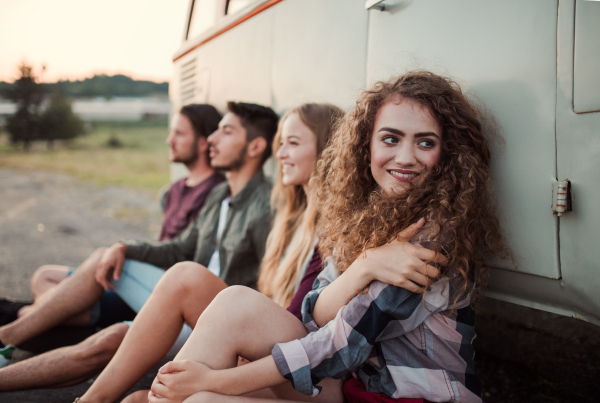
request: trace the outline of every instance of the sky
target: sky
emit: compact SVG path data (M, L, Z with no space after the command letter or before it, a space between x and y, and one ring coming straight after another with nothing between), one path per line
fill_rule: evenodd
M184 25L190 0L0 0L0 81L14 81L18 76L17 66L23 59L34 66L34 71L40 74L42 82L51 82L61 79L81 79L98 74L125 74L137 79L157 81L169 81L173 71L172 56L182 43ZM42 71L42 64L47 68Z

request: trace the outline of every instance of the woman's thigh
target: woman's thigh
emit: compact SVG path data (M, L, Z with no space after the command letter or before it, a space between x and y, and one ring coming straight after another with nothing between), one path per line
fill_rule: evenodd
M176 359L188 359L204 363L213 368L218 368L215 351L221 351L227 354L236 354L235 361L231 366L237 365L237 354L252 361L270 355L273 346L277 343L293 340L306 336L307 332L302 323L292 314L275 303L271 299L256 291L242 286L231 286L219 293L200 316L192 334Z
M215 351L228 352L237 360L237 354L254 361L269 355L275 344L291 341L305 337L307 332L302 323L292 314L265 296L249 288L234 286L223 291L218 295L201 316L191 338L178 355L177 359L189 359L207 364L213 368L222 368L227 366L227 361L215 360ZM330 379L320 382L323 390L315 399L295 391L289 382L270 388L278 399L301 401L343 402L342 385L341 381Z

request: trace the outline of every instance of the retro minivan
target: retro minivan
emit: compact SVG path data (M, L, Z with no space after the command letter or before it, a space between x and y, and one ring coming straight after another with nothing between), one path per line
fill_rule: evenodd
M600 325L600 2L579 0L268 0L191 0L181 47L174 55L175 75L169 88L173 111L190 102L210 103L223 110L228 99L269 105L279 113L304 102L328 102L349 110L360 90L375 82L417 67L452 77L495 118L504 140L496 146L493 178L505 236L518 262L494 261L488 293L489 298L578 318Z

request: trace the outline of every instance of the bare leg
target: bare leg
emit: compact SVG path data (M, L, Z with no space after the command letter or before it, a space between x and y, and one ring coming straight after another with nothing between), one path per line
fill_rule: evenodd
M78 268L74 274L61 282L49 292L47 296L40 302L39 306L28 314L7 325L0 327L0 340L5 344L17 345L66 321L74 316L82 313L90 308L98 300L104 289L95 281L95 267L103 253L103 249L98 249Z
M37 301L41 296L54 287L66 278L70 269L68 266L54 265L43 265L33 274L31 281L31 290L34 296L34 300Z
M126 323L119 323L105 329L76 345L57 349L8 366L0 370L0 392L31 389L37 388L64 387L80 383L90 378L100 372L115 354L129 327Z
M166 354L176 340L184 322L194 326L200 315L219 292L227 287L225 283L202 266L192 262L182 262L169 269L159 282L148 300L136 317L116 355L81 399L87 402L114 402L125 393L151 368Z
M213 369L231 368L236 365L238 356L246 357L251 360L257 360L271 354L272 349L275 344L301 338L307 335L307 331L297 318L265 296L246 287L233 286L220 293L200 317L192 335L174 360L186 359L202 363ZM296 391L287 383L271 388L275 397L286 400L305 401L344 402L341 386L341 381L330 379L321 382L322 392L315 398L308 397Z
M33 274L31 282L31 289L34 296L34 303L31 305L25 306L19 310L18 317L24 316L32 312L49 293L54 288L61 282L67 278L69 270L69 266L51 265L43 265ZM63 323L65 325L69 325L74 326L86 324L89 320L91 313L88 309L86 311L71 318Z

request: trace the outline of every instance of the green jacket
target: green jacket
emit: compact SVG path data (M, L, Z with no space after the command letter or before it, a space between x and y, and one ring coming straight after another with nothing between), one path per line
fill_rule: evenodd
M265 252L266 241L271 225L270 193L271 185L261 171L253 176L242 190L231 200L226 222L219 247L220 265L220 277L227 285L244 285L255 289L259 266ZM230 194L228 183L224 182L213 189L194 223L174 240L159 244L131 241L124 242L127 246L126 258L146 262L165 269L181 261L194 261L206 267L216 247L216 235L222 201Z

